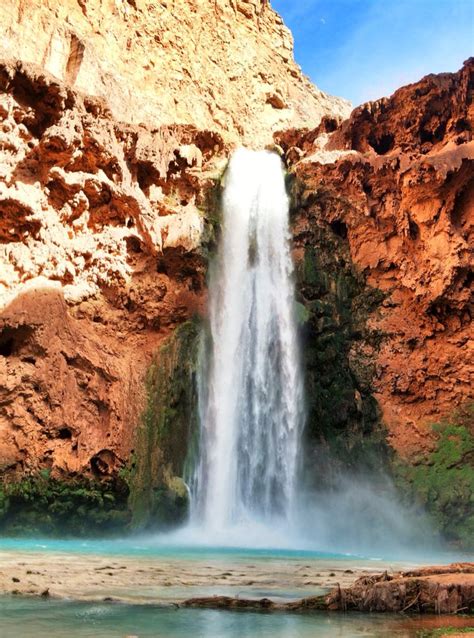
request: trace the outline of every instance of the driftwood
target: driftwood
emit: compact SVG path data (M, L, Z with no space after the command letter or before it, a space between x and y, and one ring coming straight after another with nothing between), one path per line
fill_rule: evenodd
M183 607L202 608L223 609L272 610L278 609L278 604L267 598L259 599L243 599L235 597L223 596L213 596L211 597L202 597L189 599L180 604Z
M333 590L326 598L327 608L331 610L354 610L368 612L407 612L452 614L464 612L469 613L474 611L474 565L470 563L458 563L447 566L425 568L394 574L385 573L377 576L366 576L359 578L350 588Z
M441 614L474 613L474 563L457 563L450 566L430 567L399 573L362 576L351 587L343 589L339 586L326 595L306 598L288 603L276 602L267 598L259 599L245 599L226 596L218 596L188 599L179 605L185 607L221 609L236 609L296 612L323 610L330 611L395 612L437 613Z
M229 609L234 610L238 609L268 611L293 611L316 610L327 610L327 605L325 601L325 596L311 597L289 603L285 603L273 601L267 598L257 599L247 599L225 596L214 596L189 599L179 605L184 607L220 609Z

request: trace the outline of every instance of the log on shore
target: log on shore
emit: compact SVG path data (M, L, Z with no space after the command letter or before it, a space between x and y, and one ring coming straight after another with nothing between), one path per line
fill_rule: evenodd
M430 567L390 574L386 572L378 575L361 577L349 588L336 587L327 595L311 597L287 603L273 601L267 598L257 599L248 599L225 596L215 596L189 599L179 605L184 607L241 610L279 611L292 612L317 611L342 611L434 613L443 614L474 613L474 563L457 563L448 566Z
M365 576L358 579L351 587L343 589L339 588L333 589L326 598L327 608L331 610L353 610L367 612L408 612L450 614L474 612L474 563L457 563L450 566L430 567L392 574L385 573L377 576Z

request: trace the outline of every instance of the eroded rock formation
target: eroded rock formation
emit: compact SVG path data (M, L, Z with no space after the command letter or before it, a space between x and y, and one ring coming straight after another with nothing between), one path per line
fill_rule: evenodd
M328 118L316 130L288 131L276 136L293 177L295 254L299 267L299 294L308 314L306 331L312 359L307 362L312 400L310 426L316 437L342 437L349 452L358 438L365 446L377 430L376 442L386 438L399 457L416 468L408 474L423 499L437 511L452 534L469 537L473 530L468 513L474 478L471 465L474 444L472 330L472 253L474 221L474 158L473 123L474 59L469 59L459 73L428 76L416 84L401 88L392 96L357 108L343 124ZM353 449L352 459L361 460Z
M311 597L287 603L277 602L267 598L257 599L234 598L227 596L219 596L190 599L181 604L185 607L219 609L245 609L273 611L298 612L321 610L330 611L396 612L452 614L471 613L474 608L474 565L470 563L459 563L441 567L423 568L407 572L362 576L349 588L336 587L329 594Z
M0 8L2 31L0 55L36 63L78 90L106 99L116 118L137 124L144 122L155 127L164 124L192 124L201 129L217 130L235 141L243 141L249 145L259 145L271 140L271 131L288 126L315 126L323 115L335 113L348 116L349 106L346 101L326 96L307 80L293 60L293 42L291 34L266 0L71 0L59 3L49 0L5 0Z
M385 573L377 576L362 576L351 587L334 589L326 598L325 602L329 610L353 610L371 612L400 612L445 614L472 613L474 606L474 565L470 563L459 563L451 565L423 568L405 572L392 574Z
M180 507L183 487L172 474L181 471L189 430L192 365L181 352L189 340L172 337L172 331L204 308L207 255L218 220L219 181L232 146L244 142L255 147L270 142L273 130L290 125L316 125L324 114L348 115L348 102L324 95L304 77L293 59L291 34L265 0L215 0L155 2L140 0L71 0L60 4L46 0L8 0L1 5L0 68L0 467L6 490L0 494L0 508L7 517L18 508L36 502L47 513L61 497L62 524L75 518L72 513L84 506L91 517L94 509L86 504L88 490L106 489L108 497L100 502L123 525L122 507L131 488L135 519L145 521L149 510L161 509L156 494L172 507ZM58 495L57 486L62 479L77 484L76 497ZM181 378L175 385L164 373ZM192 325L178 334L194 334ZM113 504L115 494L120 494L120 507Z
M206 246L213 241L213 223L206 211L216 208L212 202L227 153L221 135L182 125L153 129L116 122L103 102L83 96L36 67L8 62L0 66L0 137L2 148L0 171L0 302L0 453L2 477L9 482L40 475L48 479L75 478L112 479L130 462L137 426L146 401L145 374L154 352L172 330L202 308L205 298Z
M401 459L403 480L431 507L444 531L454 540L473 540L469 508L474 481L471 464L473 449L471 321L473 200L473 60L458 73L427 77L388 98L357 108L347 120L348 103L322 94L304 78L292 59L292 37L265 0L73 1L7 0L1 4L0 79L0 475L0 516L5 522L16 507L25 509L24 528L35 529L34 507L49 532L57 516L73 530L87 533L89 517L102 530L129 525L132 516L142 524L151 512L164 519L163 506L179 518L183 511L183 485L177 480L192 433L195 326L187 321L205 308L207 260L219 222L219 183L230 151L238 142L257 147L269 143L274 130L289 170L293 202L292 219L308 392L308 459L321 471L322 456L351 470Z

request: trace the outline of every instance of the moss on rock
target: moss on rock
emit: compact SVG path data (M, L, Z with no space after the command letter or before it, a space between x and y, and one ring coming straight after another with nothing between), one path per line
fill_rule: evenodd
M361 361L358 351L365 352L368 344L374 343L380 338L367 327L367 318L382 301L383 294L369 287L364 278L353 266L347 241L336 233L330 225L314 216L302 229L301 235L295 234L295 242L300 258L296 263L297 309L303 346L302 351L306 387L305 476L305 483L321 488L321 482L330 483L333 474L383 468L390 453L377 404L372 395L373 360Z
M64 479L50 477L48 470L43 470L37 474L17 481L4 482L0 488L0 532L5 535L58 535L65 536L110 535L122 531L129 523L131 519L128 503L128 487L120 479L100 482L84 478Z
M188 510L188 490L182 478L189 445L197 431L197 418L196 373L199 326L197 321L190 321L177 328L157 353L146 377L147 403L136 435L135 448L127 464L122 467L115 476L98 479L90 477L53 477L46 467L34 475L15 480L11 475L0 483L0 533L7 535L63 535L72 536L109 535L139 528L171 526L185 520Z
M435 448L429 453L417 459L415 464L409 464L399 460L394 464L400 490L406 493L408 498L413 499L422 504L432 516L437 527L448 540L466 548L474 548L474 404L470 404L455 412L451 417L431 426L437 438Z
M182 478L189 447L197 429L197 398L196 375L199 335L199 325L197 320L187 322L178 327L158 352L148 372L146 383L147 393L147 404L136 436L135 453L136 462L130 480L130 506L133 513L133 527L159 527L172 525L183 521L187 515L188 507L187 490L183 490Z

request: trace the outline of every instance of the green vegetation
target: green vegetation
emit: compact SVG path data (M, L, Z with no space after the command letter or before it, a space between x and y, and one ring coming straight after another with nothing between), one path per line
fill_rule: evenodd
M215 252L218 238L222 221L222 197L227 167L227 162L217 166L213 172L207 174L207 178L213 182L212 187L204 189L198 196L196 203L198 209L204 221L205 226L202 241L202 251L205 258L208 262Z
M311 318L311 314L307 307L302 304L298 302L295 302L295 313L297 322L301 327L308 322Z
M37 474L16 482L5 482L0 487L0 532L6 535L29 534L41 534L85 536L92 534L97 535L110 535L124 528L131 521L127 503L128 491L126 484L119 480L105 483L87 479L64 480L50 476L49 470L43 469Z
M461 634L466 633L466 634L474 632L474 625L469 627L447 627L435 629L426 629L420 630L416 633L417 638L440 638L454 634Z
M0 533L6 535L66 535L70 536L111 535L131 529L174 525L186 517L188 509L187 487L181 478L188 453L188 443L196 438L197 420L195 409L197 402L195 381L199 327L197 321L190 321L177 328L158 352L148 372L146 381L147 403L136 435L135 448L127 464L122 467L114 478L62 477L52 476L49 469L43 468L37 474L15 481L13 477L5 478L0 485Z
M408 492L409 496L424 506L432 516L437 527L447 539L467 548L473 548L474 542L474 404L469 404L453 414L452 417L432 426L437 438L435 447L432 452L417 459L415 464L409 465L398 462L395 468L399 486L403 490Z
M136 438L135 447L135 463L128 479L130 490L129 502L133 515L132 527L168 526L180 522L187 516L188 500L186 487L179 477L183 476L188 450L189 442L193 440L197 426L196 368L199 336L199 325L197 321L189 321L178 327L158 352L148 372L146 383L147 403Z
M381 337L367 328L367 318L379 305L383 299L383 293L367 286L364 277L353 266L347 242L332 230L329 224L320 222L316 215L310 226L310 234L305 234L303 258L296 266L298 303L296 309L303 341L303 361L305 372L307 420L305 449L309 455L306 465L306 480L320 488L321 479L330 484L334 475L382 469L386 465L389 452L376 402L372 395L372 379L375 372L370 349ZM315 456L322 447L325 451L317 461L319 470L317 480L314 471Z
M320 272L317 268L316 252L313 246L306 246L304 256L304 261L303 280L306 284L311 285L317 285L320 280Z

